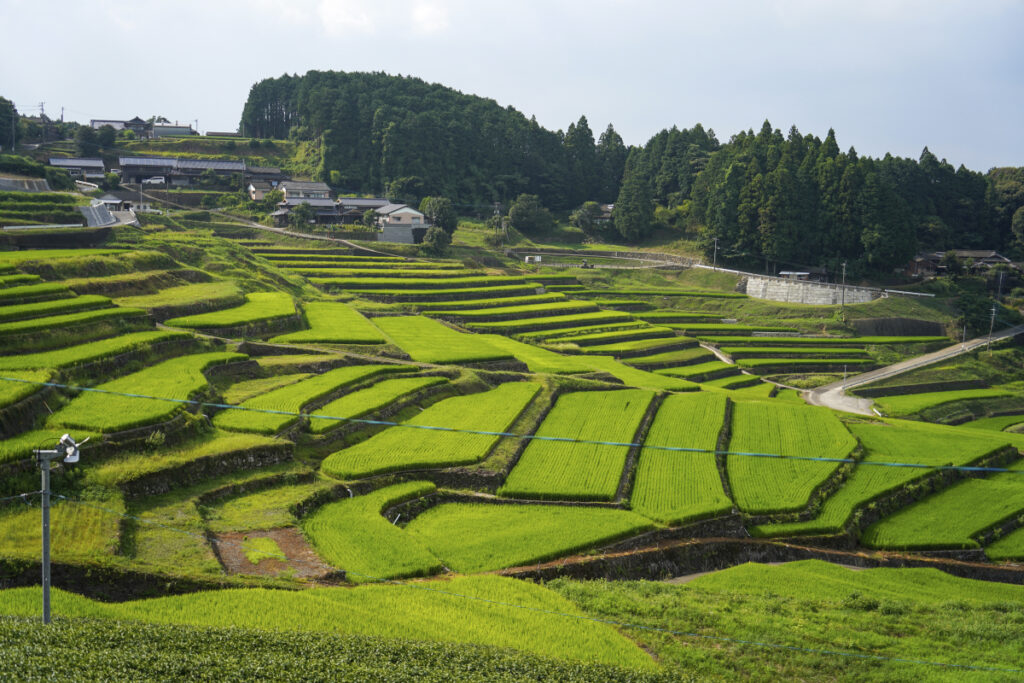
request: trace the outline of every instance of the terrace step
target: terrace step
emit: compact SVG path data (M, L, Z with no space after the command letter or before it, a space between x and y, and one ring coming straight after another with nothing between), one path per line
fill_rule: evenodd
M597 307L591 304L570 302L554 302L537 305L524 305L490 308L479 310L470 310L424 311L425 315L469 322L498 322L502 321L586 313L598 311Z
M574 336L554 337L545 339L546 344L575 344L579 346L591 346L623 341L659 338L675 338L676 336L673 331L660 327L641 327L632 329L616 331L611 333L599 333Z
M596 325L604 323L617 323L632 320L628 314L616 312L602 312L584 313L576 315L560 315L548 317L536 317L523 319L508 323L466 323L466 327L481 331L494 332L517 333L564 328L583 324Z
M534 287L527 285L519 286L504 286L456 289L413 289L396 291L390 290L368 290L350 289L344 290L372 300L390 302L440 302L452 300L467 299L483 296L491 298L510 297L515 297L538 294L538 290Z

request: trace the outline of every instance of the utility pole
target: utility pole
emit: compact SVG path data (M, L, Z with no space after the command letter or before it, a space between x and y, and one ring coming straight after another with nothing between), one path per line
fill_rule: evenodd
M846 274L847 262L845 259L842 263L842 274L841 297L841 314L845 320L845 280Z
M42 555L41 567L42 591L42 619L44 624L51 624L50 591L50 473L52 461L63 457L63 462L69 464L78 463L80 455L78 448L92 437L88 437L78 445L69 434L63 434L54 450L47 450L35 449L34 454L41 471Z
M713 270L717 270L717 258L718 244L719 238L717 237L713 237L714 245L713 266Z
M1001 293L1003 281L1003 277L1006 272L1001 270L999 273L997 300L1001 300Z
M990 327L987 344L990 356L991 356L992 352L991 347L992 336L994 327L994 321L996 313L996 305L997 304L993 303L991 311Z
M962 350L966 350L967 326L967 320L965 315L964 322L962 340Z

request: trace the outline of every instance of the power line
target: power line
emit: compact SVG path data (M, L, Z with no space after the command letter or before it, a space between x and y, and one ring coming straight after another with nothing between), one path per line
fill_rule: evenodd
M345 574L369 580L374 583L391 585L503 607L577 620L604 624L616 627L644 630L693 639L698 639L771 649L835 656L871 661L879 661L950 668L962 670L1021 673L1024 669L984 666L895 657L846 651L807 647L674 630L650 625L619 621L497 600L435 588L421 583L414 583L346 570ZM244 550L252 550L240 543L211 538L207 536L93 504L59 495L54 496L67 502L97 509L117 516L197 538L209 543L224 546L234 546ZM277 559L293 564L311 564L298 558L293 560L283 555L266 551L254 551L266 557Z
M647 449L681 453L693 453L797 461L930 470L1024 475L1024 469L1018 470L1000 467L953 465L940 465L887 461L859 460L847 457L839 458L780 454L644 444L636 442L620 442L549 436L501 431L477 430L444 426L412 424L383 420L374 420L268 409L264 409L188 399L180 399L117 391L52 382L35 381L18 378L0 377L0 381L6 381L60 388L72 391L90 392L125 397L161 401L193 406L245 411L254 413L327 420L375 426L399 427L411 429L514 438L524 440Z

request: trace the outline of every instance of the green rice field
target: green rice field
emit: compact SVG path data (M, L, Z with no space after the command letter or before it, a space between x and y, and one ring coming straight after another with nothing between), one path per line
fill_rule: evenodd
M290 295L279 292L257 292L245 295L246 303L234 308L171 319L165 322L172 327L205 328L234 327L253 323L289 317L295 314L295 303Z
M0 307L0 323L29 319L103 308L111 305L110 299L104 296L92 295L85 295L71 298Z
M309 431L315 434L325 433L344 424L346 419L358 418L380 410L401 399L428 387L446 383L445 377L406 377L394 379L386 379L367 388L351 392L329 403L310 415Z
M494 346L481 336L461 333L437 321L418 316L378 317L373 323L398 346L416 361L442 364L509 360L513 358L511 354Z
M886 415L896 417L914 414L931 407L958 401L985 399L1012 396L1012 392L1000 389L966 389L966 390L931 392L893 396L877 397L874 404Z
M377 327L357 311L347 304L334 302L310 302L302 305L309 329L274 337L270 341L274 343L319 343L342 344L382 344L387 342Z
M55 350L0 357L0 370L39 368L63 368L82 363L87 363L170 341L187 339L191 336L184 332L156 331L151 330L124 334L119 336Z

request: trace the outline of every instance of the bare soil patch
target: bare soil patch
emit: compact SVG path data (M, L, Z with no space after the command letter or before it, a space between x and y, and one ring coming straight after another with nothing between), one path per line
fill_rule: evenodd
M297 529L290 528L245 532L233 532L216 535L220 559L228 574L240 574L270 576L290 575L296 578L327 580L337 579L337 570L323 562L317 555ZM279 559L275 557L263 557L257 564L253 564L246 556L245 547L246 540L255 538L270 538L276 543L287 560Z

